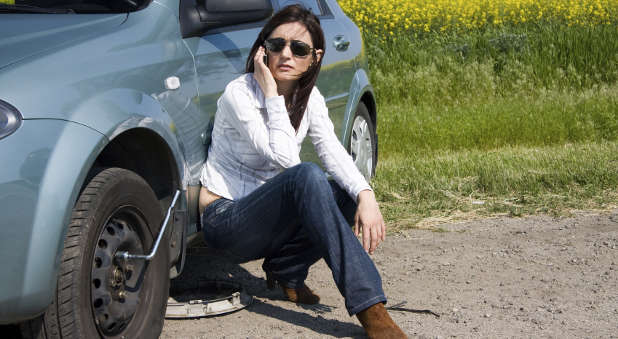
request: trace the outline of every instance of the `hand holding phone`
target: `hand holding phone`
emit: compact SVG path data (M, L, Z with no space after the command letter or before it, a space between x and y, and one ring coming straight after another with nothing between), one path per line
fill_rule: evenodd
M268 67L268 56L264 47L262 45L257 52L254 58L254 74L255 78L258 82L266 98L273 97L278 95L276 83L271 72ZM258 59L262 57L262 60ZM263 63L259 62L263 60Z

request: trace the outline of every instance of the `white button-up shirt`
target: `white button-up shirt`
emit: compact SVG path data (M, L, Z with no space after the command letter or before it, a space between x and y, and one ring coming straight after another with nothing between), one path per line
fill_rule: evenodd
M279 174L282 170L299 164L301 143L307 134L310 136L317 154L326 170L345 191L356 201L359 192L365 189L371 189L364 177L355 166L351 157L338 140L323 97L315 86L311 92L307 107L297 133L291 125L283 96L265 98L260 86L251 73L247 73L230 82L217 103L217 109L208 156L201 173L201 184L210 191L223 197L234 200L244 197L271 178Z

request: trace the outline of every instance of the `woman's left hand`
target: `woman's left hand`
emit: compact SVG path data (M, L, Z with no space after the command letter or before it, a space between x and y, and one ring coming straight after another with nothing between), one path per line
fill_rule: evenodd
M369 190L364 190L359 193L358 198L358 205L355 217L354 233L357 237L362 232L362 243L364 248L369 254L373 254L379 243L385 240L386 228L383 218L373 192Z

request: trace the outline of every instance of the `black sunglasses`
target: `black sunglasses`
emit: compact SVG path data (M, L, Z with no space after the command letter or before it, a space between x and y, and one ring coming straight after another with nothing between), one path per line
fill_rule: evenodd
M295 56L302 57L309 55L314 49L307 44L301 41L297 40L290 40L290 50ZM269 51L277 53L282 51L287 44L287 40L280 38L273 38L267 39L264 43L264 47Z

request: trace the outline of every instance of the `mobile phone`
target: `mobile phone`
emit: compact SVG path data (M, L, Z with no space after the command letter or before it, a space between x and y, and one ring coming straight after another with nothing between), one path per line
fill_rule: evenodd
M266 53L263 58L263 61L266 66L268 66L268 56Z

